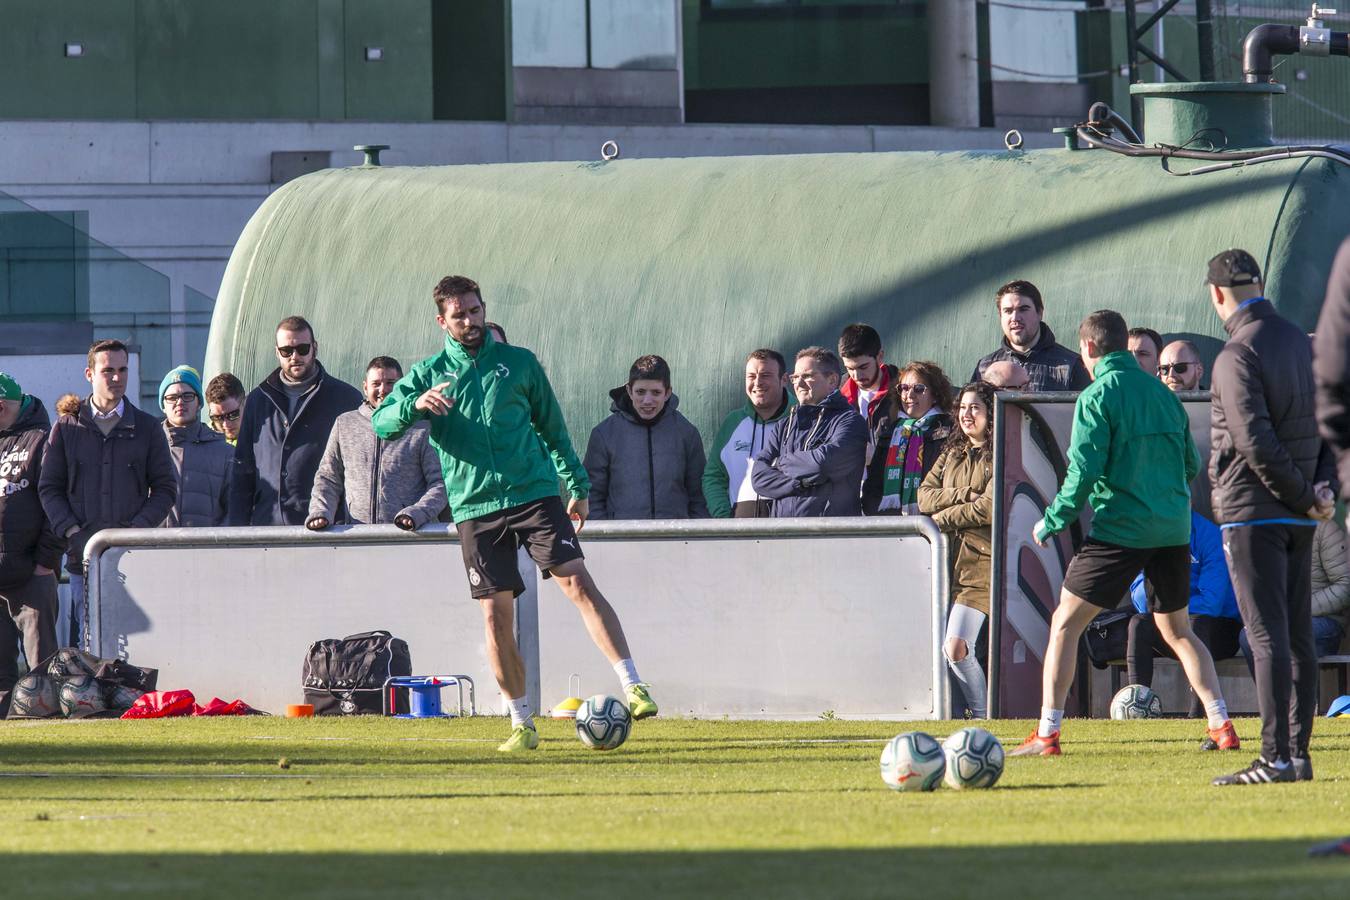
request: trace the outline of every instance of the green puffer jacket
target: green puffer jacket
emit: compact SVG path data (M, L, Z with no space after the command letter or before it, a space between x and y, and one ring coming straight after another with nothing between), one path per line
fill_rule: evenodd
M1158 379L1144 372L1129 351L1117 351L1098 360L1093 381L1077 398L1068 453L1068 472L1059 491L1036 528L1037 538L1063 531L1076 519L1086 500L1095 511L1089 535L1099 541L1137 549L1188 544L1190 536L1190 483L1199 471L1200 459L1190 432L1188 416L1177 397Z
M372 427L381 439L396 439L416 421L430 420L431 441L440 457L450 508L457 523L558 494L558 478L562 479L571 498L586 499L591 485L572 446L560 407L543 369L534 354L524 348L497 343L487 333L476 357L447 335L444 351L417 364L402 378L373 414ZM453 377L456 383L449 390L456 403L445 416L430 416L414 407L418 397L428 389Z

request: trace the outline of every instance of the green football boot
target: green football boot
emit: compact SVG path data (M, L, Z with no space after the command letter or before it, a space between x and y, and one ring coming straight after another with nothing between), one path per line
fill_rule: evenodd
M637 721L657 715L658 709L657 705L650 695L648 685L644 683L636 683L626 688L625 692L630 714L633 720Z
M537 730L533 727L522 724L514 727L509 738L496 749L500 752L510 753L536 749L539 745L539 738Z

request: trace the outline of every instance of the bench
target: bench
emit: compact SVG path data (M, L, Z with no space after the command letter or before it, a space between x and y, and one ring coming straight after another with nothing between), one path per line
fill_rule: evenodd
M1318 661L1319 689L1323 673L1331 672L1335 674L1337 687L1335 695L1319 697L1319 714L1325 712L1334 697L1350 694L1350 653L1321 656ZM1248 675L1244 657L1238 656L1216 661L1216 670L1221 679L1227 677L1244 677ZM1128 665L1123 658L1108 662L1112 696L1123 687ZM1179 667L1177 661L1163 657L1154 659L1155 675L1168 667Z

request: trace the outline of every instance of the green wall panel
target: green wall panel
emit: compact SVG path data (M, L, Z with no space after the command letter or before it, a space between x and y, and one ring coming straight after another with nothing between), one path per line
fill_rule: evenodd
M434 86L434 118L444 120L507 120L511 101L509 0L433 0L431 7L433 41L432 71Z
M45 118L57 115L73 118L134 118L136 114L135 25L135 0L7 0L0 9L0 118ZM72 41L84 43L85 55L79 58L65 58L64 44Z
M346 119L425 120L432 118L432 49L431 8L428 0L345 0L346 62ZM364 55L366 46L379 46L385 57L380 62L367 62Z
M316 7L314 0L233 0L229 3L189 2L182 0L139 0L137 37L138 81L138 116L145 118L198 118L208 109L212 118L318 118Z

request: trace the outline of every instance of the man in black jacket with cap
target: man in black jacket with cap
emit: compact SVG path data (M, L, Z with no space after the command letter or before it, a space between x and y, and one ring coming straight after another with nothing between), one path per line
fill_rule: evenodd
M1329 454L1323 453L1315 416L1311 345L1302 329L1280 316L1263 293L1260 269L1250 253L1232 248L1211 259L1207 278L1210 298L1230 338L1213 365L1210 476L1215 519L1223 531L1223 545L1239 606L1251 644L1262 727L1262 755L1244 770L1213 780L1216 785L1283 782L1313 778L1308 749L1316 703L1317 659L1311 624L1311 560L1315 523L1330 518L1334 510L1333 471Z

